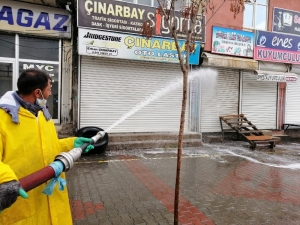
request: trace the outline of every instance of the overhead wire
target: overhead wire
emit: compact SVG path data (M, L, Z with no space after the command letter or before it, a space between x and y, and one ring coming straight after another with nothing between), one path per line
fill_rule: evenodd
M19 51L24 55L30 56L35 58L38 56L34 55L31 55L27 53ZM1 45L5 47L14 51L15 51L15 49L8 46L4 45L0 42L0 46ZM52 61L54 60L50 60L48 61ZM15 56L14 55L14 57L15 57ZM58 61L58 60L57 59L57 61Z
M3 41L14 45L27 48L40 49L59 49L59 47L49 48L35 47L28 46L17 44L14 42L8 41L1 38L0 37L0 41ZM64 47L71 47L74 45L64 45Z

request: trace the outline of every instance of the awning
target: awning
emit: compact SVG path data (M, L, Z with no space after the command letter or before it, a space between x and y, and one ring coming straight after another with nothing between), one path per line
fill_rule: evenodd
M254 70L258 69L258 63L256 60L245 58L234 57L219 55L203 52L202 54L203 62L203 66L223 67L237 69Z
M298 78L297 74L293 73L276 72L270 71L256 70L255 69L254 74L257 75L257 80L260 81L266 81L283 82L297 82L297 78Z

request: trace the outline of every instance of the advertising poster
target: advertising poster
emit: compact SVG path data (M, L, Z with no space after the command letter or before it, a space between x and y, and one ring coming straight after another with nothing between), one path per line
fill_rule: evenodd
M91 30L79 28L79 54L83 55L105 57L129 59L134 60L141 60L162 62L175 63L179 63L178 56L174 40L170 39L166 39L153 37L150 39L141 36L128 34L124 34L101 31ZM195 65L199 65L200 49L200 42L196 43L195 51L190 54L189 64ZM186 56L186 52L184 52L185 41L179 41L183 56Z
M239 56L252 58L253 56L254 37L254 33L252 32L248 32L240 30L237 30L226 28L221 27L213 26L212 41L212 53L224 54L229 55Z
M273 13L273 24L272 28L274 32L286 33L287 34L300 35L300 12L297 12L289 10L278 8L275 7Z
M256 36L254 54L254 59L257 60L277 62L295 64L300 64L300 37L291 35L276 33L269 32L265 31L256 31Z
M161 15L155 7L148 6L113 0L77 0L78 8L78 27L124 33L130 33L140 35L142 34L143 23L148 21L153 29L152 35L158 37L171 38L172 36L169 28L165 21L164 16ZM177 11L171 21L176 21L179 39L186 39L186 32L183 31L190 27L190 20L183 17L181 11ZM195 29L195 41L205 42L205 16L199 15Z

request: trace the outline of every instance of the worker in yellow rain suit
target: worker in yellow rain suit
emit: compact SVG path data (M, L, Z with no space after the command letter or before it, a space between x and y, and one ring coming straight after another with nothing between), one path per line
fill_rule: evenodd
M19 179L35 172L47 166L52 163L56 155L63 151L68 151L88 141L86 138L77 138L73 137L62 139L58 139L55 127L46 106L46 100L51 94L51 79L48 74L40 70L32 69L28 69L21 74L17 82L18 92L8 91L0 100L0 212L0 224L7 225L11 224L24 225L71 225L72 221L67 188L61 191L56 188L50 197L42 193L46 183L28 192L28 199L18 197L18 191L20 187ZM94 147L89 145L88 150ZM63 172L60 177L65 177Z

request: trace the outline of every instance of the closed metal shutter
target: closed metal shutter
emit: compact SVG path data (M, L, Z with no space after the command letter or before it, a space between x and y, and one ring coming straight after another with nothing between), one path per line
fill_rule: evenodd
M287 67L286 65L282 63L277 63L264 61L260 61L258 62L259 64L259 70L267 71L280 72L287 72Z
M253 72L249 72L243 71L242 82L243 86L242 87L242 98L241 111L247 118L249 120L255 125L256 125L258 129L276 129L277 102L277 82L257 81L257 76Z
M225 115L238 114L239 96L239 70L228 69L224 68L210 68L218 71L218 75L216 78L208 75L210 74L204 75L201 79L201 95L200 128L201 132L219 132L221 131L219 119L219 116ZM227 125L224 125L225 130Z
M182 82L182 73L178 64L149 62L82 56L81 61L80 96L80 112L79 127L92 126L97 126L105 130L120 119L123 115L128 113L132 108L136 107L150 97L158 93L157 91L164 89L171 83L179 79ZM108 131L112 133L121 132L179 132L182 98L182 84L180 84L174 89L170 88L170 91L148 104L113 128ZM189 104L187 104L185 126L185 132L188 132Z
M299 81L300 77L298 74L298 81L295 83L287 83L286 92L286 98L285 117L285 123L295 123L299 124L300 122L300 79Z

